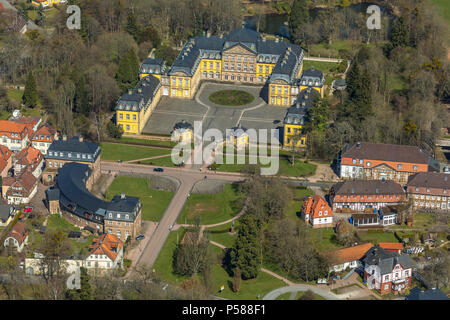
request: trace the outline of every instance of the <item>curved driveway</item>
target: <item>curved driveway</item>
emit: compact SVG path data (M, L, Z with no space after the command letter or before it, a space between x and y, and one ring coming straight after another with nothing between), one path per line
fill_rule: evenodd
M340 300L338 296L327 290L310 285L294 285L292 286L288 286L275 289L266 294L262 299L263 300L274 300L279 296L286 293L290 293L294 292L311 290L313 292L319 295L328 300Z

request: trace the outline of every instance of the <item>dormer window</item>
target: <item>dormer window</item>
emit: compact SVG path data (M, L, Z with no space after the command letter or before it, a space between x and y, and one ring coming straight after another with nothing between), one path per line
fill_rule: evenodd
M52 156L53 156L53 152L51 151L49 151L49 155Z
M126 213L125 219L129 220L127 219L129 219L129 215L127 214Z
M120 214L117 214L117 218L119 219L120 218Z
M109 213L109 218L112 218L112 213Z
M402 164L398 164L397 167L398 169L402 169Z
M82 158L85 159L86 159L86 155L84 154L82 154Z
M370 167L371 163L369 160L367 163L366 161L366 166L369 167Z
M416 171L418 170L418 166L417 165L413 165L413 170Z
M80 158L80 154L78 152L77 154L77 158Z

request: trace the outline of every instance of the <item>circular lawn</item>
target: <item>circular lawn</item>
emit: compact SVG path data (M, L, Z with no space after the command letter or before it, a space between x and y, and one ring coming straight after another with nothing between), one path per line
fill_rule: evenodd
M254 96L247 92L239 90L220 90L222 91L217 91L213 93L209 96L209 100L216 104L230 106L239 106L247 104L254 100Z

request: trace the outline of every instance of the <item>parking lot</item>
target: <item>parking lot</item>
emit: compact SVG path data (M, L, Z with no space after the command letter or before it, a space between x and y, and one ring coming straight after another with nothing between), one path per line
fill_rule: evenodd
M162 97L159 103L153 112L144 129L145 133L170 134L176 122L184 120L194 125L194 121L201 121L203 132L211 128L219 129L225 135L225 130L233 127L239 124L248 129L269 129L269 134L271 129L280 129L287 109L286 107L273 106L267 105L265 101L260 97L261 87L211 83L203 83L197 93L195 99L191 100ZM223 106L212 103L208 98L210 94L216 91L225 89L233 89L246 91L252 94L256 98L250 103L243 106ZM268 138L270 142L270 136Z

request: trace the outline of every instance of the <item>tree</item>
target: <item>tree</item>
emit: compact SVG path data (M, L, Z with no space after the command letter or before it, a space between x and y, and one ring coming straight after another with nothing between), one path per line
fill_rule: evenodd
M139 61L134 50L130 49L128 52L121 57L116 75L116 78L120 87L121 87L122 91L132 88L136 85L138 77L139 69Z
M309 12L307 6L307 1L305 0L294 0L294 1L291 8L291 13L289 17L289 27L290 33L291 35L295 34L297 30L301 28L305 25L309 23Z
M262 251L261 243L260 226L257 218L252 214L245 214L240 221L240 226L237 238L233 247L230 252L231 264L233 268L240 268L243 280L256 278L258 274L261 263L261 249Z
M336 238L337 242L344 246L348 246L354 243L356 230L348 221L344 220L340 220L336 225Z
M22 98L23 102L26 107L34 107L37 105L38 95L37 91L36 82L32 72L29 72L26 80L24 93Z
M92 288L90 282L90 277L88 273L86 268L82 267L80 267L80 280L81 288L79 289L68 289L66 292L66 298L70 300L91 300L92 298Z
M129 34L133 36L135 40L138 38L139 31L139 27L138 27L135 14L133 9L130 9L128 12L127 21L125 29Z
M107 126L107 130L108 134L111 138L118 139L120 139L123 133L123 129L121 127L117 126L112 122L108 122Z
M403 46L408 46L409 44L409 27L406 21L403 17L398 17L395 21L392 28L391 36L391 40L394 47Z
M36 21L35 21L37 25L41 26L45 24L46 18L45 13L44 15L42 3L40 3L38 10L37 17Z
M312 107L307 110L306 119L306 123L305 128L307 131L311 131L314 129L321 131L325 131L329 118L330 114L330 110L327 98L326 97L322 99L314 99Z

